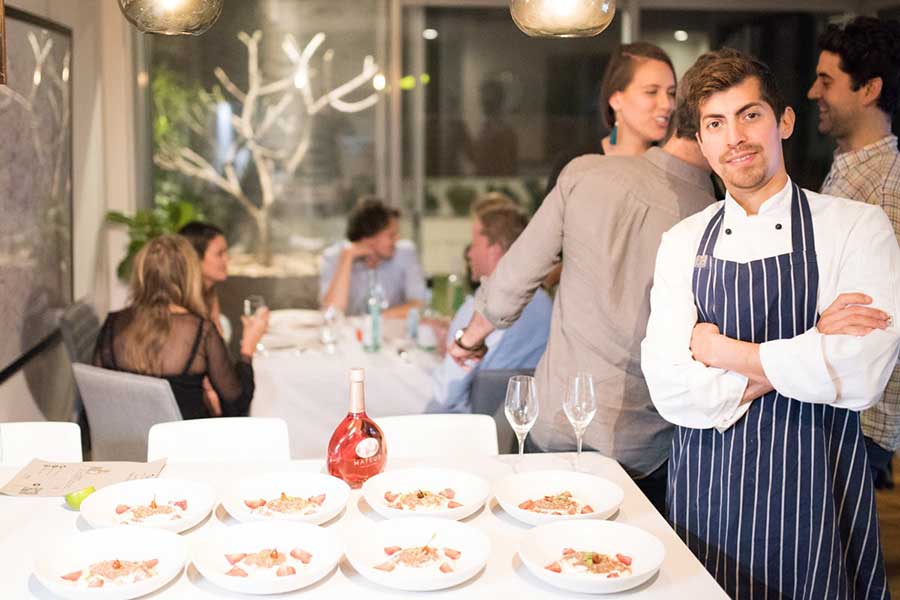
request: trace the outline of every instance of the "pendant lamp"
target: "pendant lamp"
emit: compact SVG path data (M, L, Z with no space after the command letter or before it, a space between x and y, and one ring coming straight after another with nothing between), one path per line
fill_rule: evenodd
M120 9L126 18L140 31L144 33L167 35L200 35L209 29L220 16L223 6L224 0L118 0Z
M607 28L613 19L616 8L616 0L510 0L510 13L517 26L527 35L535 37L587 37L596 36Z

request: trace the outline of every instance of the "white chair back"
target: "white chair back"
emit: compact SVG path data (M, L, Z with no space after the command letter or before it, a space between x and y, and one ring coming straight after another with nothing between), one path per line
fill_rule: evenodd
M92 460L144 461L147 454L147 436L151 426L157 423L178 420L182 418L169 382L164 379L99 368L77 362L73 367L74 375L84 403L90 428Z
M148 461L164 458L171 462L195 462L229 460L290 460L290 448L288 431L286 422L279 418L239 417L196 419L154 425L149 431L147 457Z
M0 423L0 464L7 466L23 466L36 458L53 462L82 462L81 433L78 424L67 422L14 422Z
M431 456L492 456L498 454L497 433L493 418L485 415L467 414L421 414L378 418L374 420L384 433L389 458L397 458Z

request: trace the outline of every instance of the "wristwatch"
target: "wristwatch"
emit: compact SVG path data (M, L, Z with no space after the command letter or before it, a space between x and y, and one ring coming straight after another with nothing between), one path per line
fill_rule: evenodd
M479 342L476 346L467 346L461 341L465 331L462 327L455 332L454 337L454 343L459 347L464 350L468 352L479 352L487 349L484 341Z

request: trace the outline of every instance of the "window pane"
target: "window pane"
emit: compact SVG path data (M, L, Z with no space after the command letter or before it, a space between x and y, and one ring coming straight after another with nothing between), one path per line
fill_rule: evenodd
M461 273L465 267L463 253L470 236L468 214L473 200L490 189L506 192L531 212L543 199L547 178L556 162L578 150L597 148L603 135L597 119L596 94L605 64L620 40L620 19L616 19L608 30L596 37L585 39L531 39L517 29L506 8L433 8L409 7L403 13L404 38L403 165L406 208L418 217L424 267L431 273Z
M148 37L154 154L153 188L156 199L185 198L196 203L211 221L225 228L233 250L232 270L240 273L242 264L269 260L270 249L293 274L315 273L317 253L328 243L342 237L345 215L359 195L373 193L376 187L376 121L381 97L373 87L372 72L364 70L366 56L379 57L378 32L387 25L379 0L268 0L255 2L229 2L218 23L202 37ZM329 102L328 93L362 75L357 87Z
M805 96L814 79L818 55L816 41L819 34L827 26L829 15L822 13L770 13L721 11L643 10L641 14L641 39L657 44L669 53L680 77L699 55L712 48L731 47L748 53L767 63L777 76L787 102L798 113L793 136L785 143L785 158L788 172L795 181L809 189L818 190L831 164L833 144L817 132L818 113L816 106Z

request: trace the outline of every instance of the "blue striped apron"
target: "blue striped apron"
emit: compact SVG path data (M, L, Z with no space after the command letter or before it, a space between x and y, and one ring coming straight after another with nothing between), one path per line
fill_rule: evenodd
M773 391L752 402L746 415L726 431L677 427L673 441L667 498L668 515L677 533L732 598L864 599L888 597L873 489L857 412L789 399ZM791 203L792 252L743 264L712 257L724 215L724 206L709 222L699 245L693 276L693 287L699 322L715 323L727 337L755 343L794 337L815 326L817 319L818 271L811 214L805 193L794 185Z

